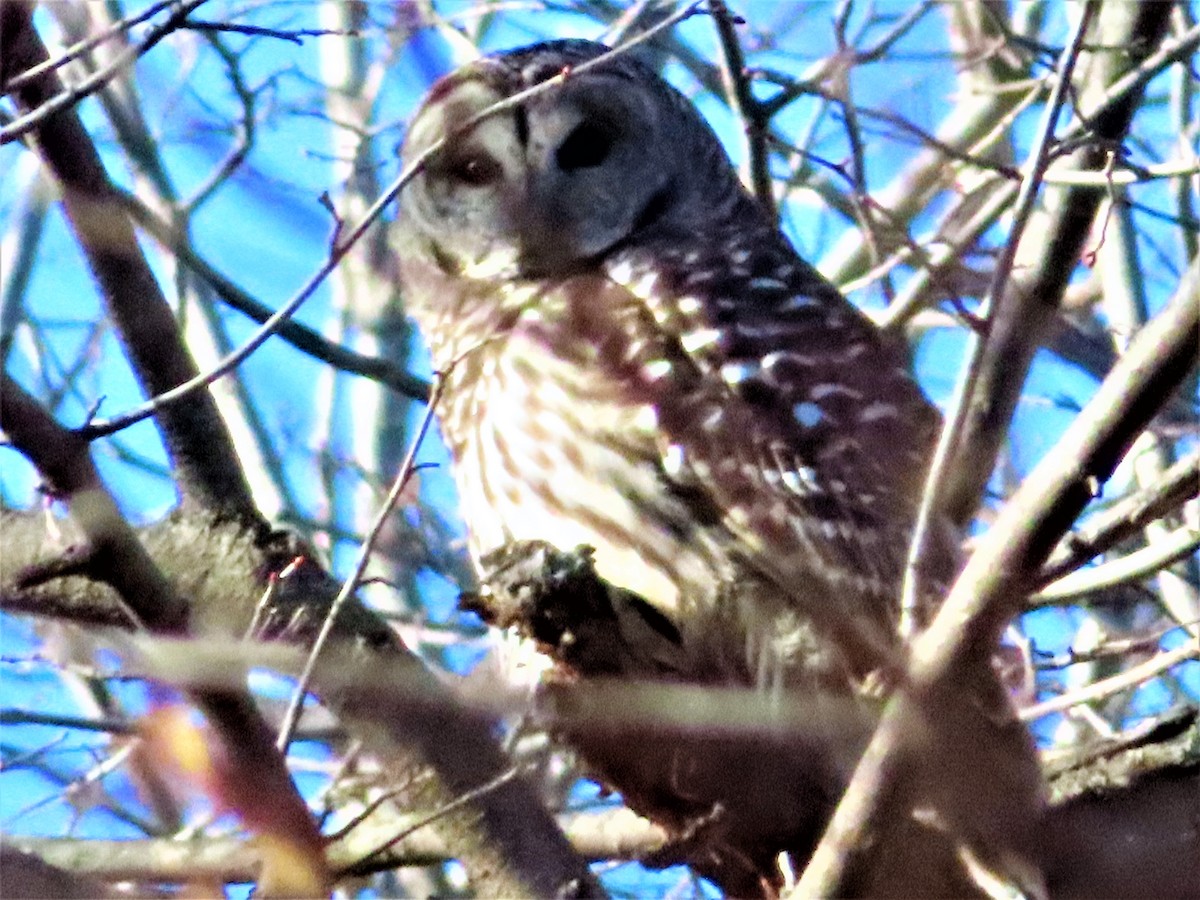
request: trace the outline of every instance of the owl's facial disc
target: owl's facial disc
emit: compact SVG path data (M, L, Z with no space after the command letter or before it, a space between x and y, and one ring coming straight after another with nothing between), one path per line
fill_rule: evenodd
M519 107L490 116L462 131L479 113L504 98L505 92L488 83L486 68L475 77L451 79L435 88L409 132L404 155L408 161L446 135L451 138L401 196L401 215L407 219L405 227L420 234L439 265L465 277L541 277L571 274L595 265L601 256L662 210L670 194L666 167L658 153L661 124L642 96L625 91L622 79L597 73L585 83L568 81Z

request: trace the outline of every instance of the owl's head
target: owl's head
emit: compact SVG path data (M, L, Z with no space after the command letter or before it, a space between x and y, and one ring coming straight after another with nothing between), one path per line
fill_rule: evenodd
M484 58L442 78L429 92L410 127L402 153L406 164L443 138L450 138L401 194L398 230L403 253L429 259L449 275L470 278L529 278L572 274L596 266L612 251L652 235L695 234L747 199L718 140L688 101L647 67L627 53L573 76L464 130L464 126L490 106L609 51L604 45L582 41L556 41Z

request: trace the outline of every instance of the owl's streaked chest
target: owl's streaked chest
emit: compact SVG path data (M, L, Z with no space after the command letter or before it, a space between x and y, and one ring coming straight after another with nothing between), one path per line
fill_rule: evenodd
M436 366L450 368L439 416L454 459L456 480L474 557L514 540L545 540L567 550L583 543L594 548L598 572L609 582L630 589L664 609L677 609L683 592L692 600L707 597L723 574L724 561L662 472L655 407L632 386L614 377L598 357L607 352L602 334L570 328L565 300L551 289L530 290L521 305L489 312L488 331L460 320L461 333L473 334L474 346L448 341L434 348Z

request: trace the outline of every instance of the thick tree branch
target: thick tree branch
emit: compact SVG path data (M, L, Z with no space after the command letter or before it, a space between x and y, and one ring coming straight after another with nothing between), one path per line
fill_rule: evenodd
M231 883L254 881L262 865L264 850L253 842L239 837L208 837L185 841L172 839L110 840L8 836L4 841L16 851L35 854L48 864L70 871L75 876L109 882L176 883L205 878ZM455 858L456 849L432 828L409 829L422 817L410 813L382 815L351 831L346 839L333 842L328 849L329 864L339 871L359 875L401 867L434 865ZM624 808L594 812L564 814L559 821L579 855L595 861L640 859L657 851L665 839L660 829ZM368 867L359 862L370 850L393 835L408 831L406 837Z
M414 785L398 802L420 809L441 809L463 793L507 770L512 764L499 750L492 732L493 716L465 715L445 689L375 616L355 602L337 618L341 639L327 666L345 672L352 658L362 665L364 684L346 686L344 695L317 685L318 692L343 722L381 760L392 782ZM426 829L468 867L474 888L483 896L552 896L559 886L578 885L582 896L601 895L584 863L571 850L534 790L521 778L434 822ZM259 548L250 532L175 516L147 529L145 538L181 593L186 593L209 626L202 631L219 634L219 645L236 650L239 663L226 659L214 666L223 677L208 681L213 688L232 690L244 665L271 665L271 652L284 652L282 645L240 644L228 636L243 631L264 585L263 577L303 548L282 541ZM293 577L280 581L264 632L302 642L313 637L339 585L312 563L305 563ZM17 591L10 582L0 586L6 609L15 602L36 615L39 603L67 589L63 612L114 609L111 619L89 614L88 621L129 627L115 594L103 587L76 578L30 591ZM416 714L411 706L403 710L380 708L361 695L375 684L381 670L407 685L420 699L419 714L431 716L429 724L409 727ZM7 551L13 533L31 532L20 544L32 553L45 526L35 515L5 514L6 562L15 562ZM176 650L180 664L203 659L199 652ZM93 625L89 633L97 640L103 636ZM273 730L266 738L274 748ZM3 410L12 413L6 397ZM362 648L351 653L350 642Z
M5 892L10 897L33 898L54 898L58 900L94 900L111 896L104 887L72 865L70 859L62 860L63 865L57 865L48 861L34 849L10 842L6 837L5 844L0 847L0 867L4 874Z
M1200 735L1200 724L1194 711L1165 721L1140 739L1093 749L1085 759L1062 768L1052 778L1051 808L1044 834L1047 883L1054 898L1134 897L1190 897L1200 882L1200 831L1196 823L1197 799L1200 795L1200 762L1195 751Z

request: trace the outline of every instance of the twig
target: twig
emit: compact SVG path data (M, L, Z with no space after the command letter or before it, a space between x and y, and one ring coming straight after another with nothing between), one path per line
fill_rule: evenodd
M1072 647L1062 654L1054 655L1045 654L1041 651L1034 650L1035 659L1034 666L1038 671L1063 669L1073 666L1117 658L1126 658L1133 654L1145 654L1157 652L1164 636L1179 627L1177 624L1161 625L1147 633L1139 634L1133 637L1107 640L1087 650L1077 650Z
M139 13L114 22L108 27L68 47L58 56L38 64L12 77L2 86L5 92L14 91L46 72L59 68L74 60L118 34L156 15L164 9L176 4L179 0L158 0Z
M1140 664L1132 667L1114 676L1101 680L1046 701L1022 709L1019 714L1022 721L1032 722L1051 714L1064 711L1081 704L1100 701L1123 691L1135 688L1148 681L1189 660L1200 659L1200 644L1191 639L1185 639L1184 643L1173 650L1163 652Z
M823 94L818 87L821 80L827 77L833 60L825 59L786 86L777 94L766 100L760 101L763 115L772 118L799 97L814 91ZM913 28L935 5L929 0L924 0L897 21L896 25L870 48L852 51L852 64L875 62L883 57L890 48Z
M93 718L44 713L25 709L6 708L0 710L0 726L33 725L56 727L68 729L109 733L113 734L128 735L136 733L136 725L127 719Z
M325 835L330 844L344 840L353 832L361 826L386 804L412 790L412 782L405 778L401 784L380 793L365 804L355 815L336 830ZM347 764L355 757L349 756L339 766L338 775L331 779L330 788L335 787L338 780L348 769ZM326 807L325 818L335 811L328 805L328 789L325 797Z
M930 286L935 285L942 268L961 262L963 256L999 218L1012 203L1019 190L1013 183L1003 183L992 189L989 197L967 221L960 224L956 233L949 239L928 252L929 261L912 276L876 320L880 328L887 330L897 330L911 319L924 305ZM953 210L945 217L952 218Z
M199 186L194 189L191 196L181 207L181 217L185 222L199 210L242 164L254 145L257 132L257 90L252 90L246 83L238 59L220 40L217 34L206 35L209 43L224 63L230 85L239 102L240 114L233 143L227 150L222 158Z
M415 470L415 457L430 427L444 381L444 376L439 376L436 380L430 401L397 476L362 543L354 567L328 610L320 631L310 650L303 670L294 691L280 729L277 746L284 753L291 741L301 715L305 697L309 689L318 658L329 639L338 615L349 599L358 588L382 530Z
M1067 535L1044 567L1037 580L1037 586L1042 587L1064 576L1143 528L1146 524L1159 518L1200 493L1200 451L1194 451L1171 466L1158 481L1119 500L1110 508L1088 520L1084 527Z
M1030 607L1060 605L1098 591L1145 579L1157 573L1176 562L1194 554L1200 546L1200 531L1185 526L1156 539L1154 543L1114 560L1092 568L1078 570L1046 586L1030 598Z
M439 809L432 812L396 833L352 863L347 864L346 869L357 869L369 863L409 837L413 834L452 812L496 790L516 778L522 771L521 766L512 766L484 784L463 793Z
M701 5L698 1L685 7L669 18L617 48L494 104L469 119L444 138L432 144L412 161L368 210L358 224L341 240L334 245L327 260L286 304L270 316L248 340L210 369L119 416L79 428L78 433L90 440L117 432L173 406L193 393L232 371L265 342L318 288L346 254L353 248L386 207L394 201L402 189L422 171L429 160L447 144L460 139L484 120L516 107L530 99L561 85L569 78L606 63L662 30L669 28L698 12Z
M711 0L710 7L722 51L721 73L730 105L742 120L746 142L746 150L751 187L756 198L772 220L778 219L778 211L774 195L774 182L770 173L767 139L770 117L750 90L750 80L736 27L743 21L731 14L724 0Z
M275 334L298 350L337 369L377 381L405 396L423 402L428 402L430 390L428 382L405 371L389 360L364 355L330 341L321 334L299 321L289 319L280 324ZM182 233L174 229L137 197L124 191L117 194L136 223L192 271L207 283L218 297L231 307L259 324L266 322L276 312L242 289L198 254Z
M354 29L290 29L286 30L246 24L189 19L184 26L187 30L214 33L231 33L252 36L259 36L285 40L300 46L304 44L303 37L315 37L334 36L357 37L361 35L361 31Z
M1179 160L1140 167L1135 167L1127 161L1116 160L1114 164L1120 167L1114 171L1058 170L1047 173L1043 180L1043 184L1054 185L1102 187L1133 185L1159 179L1187 179L1200 173L1200 164L1190 161Z

